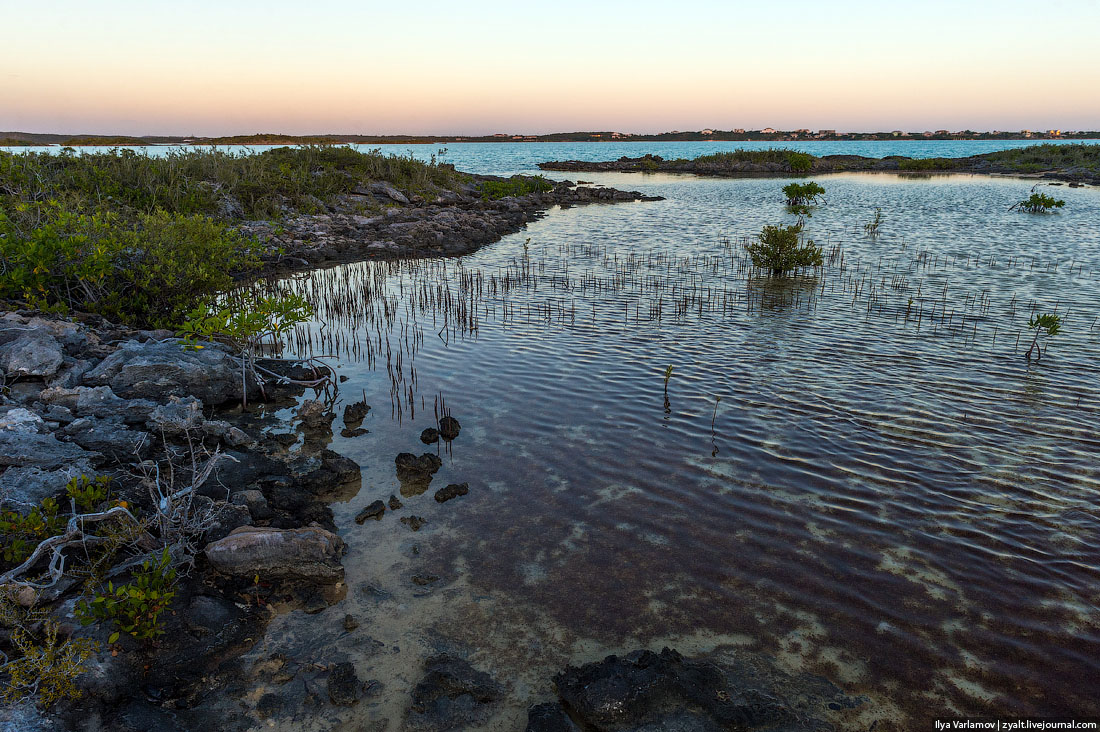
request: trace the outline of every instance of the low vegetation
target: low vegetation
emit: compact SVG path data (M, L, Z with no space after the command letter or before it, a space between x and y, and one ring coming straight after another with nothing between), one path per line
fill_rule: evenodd
M1060 332L1062 324L1061 317L1056 314L1040 314L1036 313L1029 319L1028 328L1033 331L1033 340L1025 355L1029 361L1034 351L1038 359L1042 358L1043 349L1040 344L1040 338L1048 339L1056 335Z
M241 220L276 219L295 211L314 212L323 208L325 202L371 181L383 180L411 194L455 188L464 178L448 166L342 147L309 146L300 148L280 148L257 154L235 154L214 150L173 151L162 157L150 157L127 149L86 155L0 152L0 297L51 311L83 310L137 326L173 328L196 303L229 289L237 276L257 266L258 244L239 236L233 228Z
M984 154L979 157L991 163L1021 172L1034 172L1058 169L1080 169L1100 172L1100 144L1052 144L1048 143L1021 147Z
M480 190L484 200L495 200L507 197L517 197L536 193L547 192L553 189L553 184L542 176L517 176L504 180L487 180L481 183Z
M789 172L797 174L806 174L812 170L815 159L813 155L786 148L774 148L759 150L750 150L740 149L700 156L691 161L699 165L720 168L733 168L740 164L749 163L781 166ZM674 161L678 163L687 161Z
M802 236L803 226L800 223L788 226L765 226L755 240L745 245L754 267L768 271L773 276L781 276L801 268L823 266L823 254L821 248Z
M1009 210L1018 209L1025 212L1038 214L1043 213L1051 213L1055 209L1065 207L1065 201L1043 194L1033 192L1028 199L1022 200L1011 206Z

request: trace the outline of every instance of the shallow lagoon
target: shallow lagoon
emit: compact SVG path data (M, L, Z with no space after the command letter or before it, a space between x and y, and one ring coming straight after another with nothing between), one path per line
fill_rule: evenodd
M553 697L550 677L564 666L640 647L674 646L686 654L730 646L787 670L816 672L869 701L840 721L853 728L912 729L939 714L1100 714L1100 470L1096 426L1100 412L1100 189L1049 188L1068 205L1057 215L1035 216L1007 211L1035 181L965 176L836 175L820 177L829 201L809 221L808 231L830 255L822 272L780 286L748 275L739 243L766 224L786 221L778 179L703 180L689 177L589 174L585 180L665 195L663 202L555 210L517 234L457 261L347 265L283 281L314 298L324 325L299 334L318 353L337 354L343 404L365 397L373 407L360 438L335 437L332 447L362 463L363 489L333 509L346 542L347 599L315 616L293 611L277 617L250 660L283 652L302 661L353 660L361 678L381 681L382 693L341 714L342 721L399 723L423 658L441 650L456 650L510 686L510 702L490 728L522 729L528 705ZM1024 360L1024 327L1032 304L1064 315L1065 327L1039 362ZM445 463L426 492L397 480L393 456L439 450ZM437 448L418 442L440 393L463 427L457 441ZM352 519L363 505L398 494L405 507L359 526ZM469 481L470 495L437 505L431 494L448 483ZM886 218L874 239L861 230L879 206ZM429 520L416 534L397 520L412 513ZM315 712L306 709L284 726L299 728ZM341 621L350 612L362 625L349 634ZM674 365L665 403L662 370Z

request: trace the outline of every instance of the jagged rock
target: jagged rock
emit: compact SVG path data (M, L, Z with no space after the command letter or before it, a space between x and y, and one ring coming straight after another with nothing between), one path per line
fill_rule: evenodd
M528 711L528 721L524 732L579 732L579 728L571 720L559 704L548 702L531 707Z
M327 684L329 696L333 703L340 706L352 706L358 702L363 692L362 684L356 674L353 664L349 662L342 662L334 665L329 673Z
M338 562L344 543L335 534L316 526L297 529L280 529L265 527L244 526L234 530L224 538L207 544L203 553L215 569L226 574L247 577L259 576L263 579L295 579L325 582L337 581L343 579L343 569Z
M405 525L414 532L419 531L420 528L427 523L427 520L419 516L411 515L413 516L401 517L400 522Z
M396 202L403 205L408 205L410 202L407 196L389 184L384 182L375 182L369 185L369 192L375 194L387 197ZM355 190L360 193L361 188Z
M442 439L449 441L456 439L460 431L460 424L456 418L449 416L445 416L439 420L439 434Z
M247 506L239 504L221 502L216 504L213 523L206 532L206 541L213 542L225 538L233 531L239 528L251 525L253 518ZM196 502L209 502L205 505L213 509L216 503L207 496L200 495L195 498Z
M442 465L442 461L438 456L428 453L417 456L411 453L400 453L395 459L395 463L398 471L404 471L412 473L433 474L437 472Z
M148 428L156 432L162 432L167 436L179 435L203 428L202 402L194 397L182 397L170 396L167 403L156 406L151 413L147 423Z
M236 427L231 426L226 432L223 437L224 442L231 447L239 447L251 444L253 441L252 437L242 430Z
M128 399L148 398L162 403L170 396L193 396L210 405L217 405L242 398L242 386L247 386L248 397L259 395L259 388L251 377L243 381L239 364L228 352L216 343L199 350L186 350L176 341L154 342L140 342L131 340L125 343L85 376L85 383L94 386L110 386L116 395Z
M70 480L83 474L90 475L94 472L88 461L78 461L55 470L44 470L37 467L8 467L0 477L0 500L4 505L25 508L39 505L44 498L56 496L62 491Z
M44 329L33 329L20 335L11 342L0 345L0 368L10 376L25 376L48 377L53 376L62 365L64 358L61 346L55 338Z
M101 456L96 453L86 451L76 444L58 440L54 435L31 432L19 432L7 429L0 429L0 466L33 466L46 470L52 470L79 463L87 464Z
M318 428L328 425L333 420L335 415L330 412L327 412L324 403L316 400L305 400L298 409L297 415L307 427Z
M425 444L433 444L439 441L440 433L436 428L425 428L420 435L420 440Z
M352 614L345 614L343 621L343 627L346 632L352 632L360 627L360 623Z
M147 432L128 429L119 418L100 419L93 417L85 417L75 420L58 431L58 434L69 438L80 447L120 461L124 461L135 457L142 458L148 453L152 446L152 442Z
M570 667L553 678L562 701L575 720L594 732L640 732L644 730L688 730L706 732L733 729L744 730L784 728L799 718L769 693L739 685L720 667L707 661L685 659L678 652L666 648L658 654L648 650L636 651L624 656L608 656L602 661L579 667Z
M364 400L356 403L346 405L343 416L343 422L350 428L357 427L366 417L370 409Z
M442 503L457 497L467 495L469 491L469 484L465 482L460 484L450 484L436 492L434 498L437 502Z
M391 494L388 501L388 507L392 510L397 510L403 507L403 503L394 495Z
M147 399L137 399L129 400L120 398L107 386L92 387L80 386L69 388L58 386L52 386L39 394L39 399L46 404L64 407L81 417L100 417L121 416L126 423L133 424L143 423L148 420L156 407L156 403Z
M265 520L271 518L273 514L267 500L261 491L253 489L249 489L233 493L231 503L247 507L250 515L253 519L260 520Z
M412 691L412 703L405 720L406 728L420 732L440 732L484 725L489 719L503 693L503 688L486 673L474 669L465 660L446 654L429 658L424 664L425 675Z
M380 519L385 512L386 508L382 500L375 500L356 515L355 520L357 524L363 524L369 518Z
M22 407L10 407L0 415L0 431L15 433L43 433L47 431L44 420L36 413Z

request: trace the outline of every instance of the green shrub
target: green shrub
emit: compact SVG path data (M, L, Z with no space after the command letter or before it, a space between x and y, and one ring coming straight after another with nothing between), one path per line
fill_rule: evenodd
M53 498L45 498L38 507L33 508L25 515L16 511L0 511L0 539L3 561L16 565L26 559L41 541L58 534L64 526L64 519L58 516L58 504Z
M125 585L115 586L109 581L105 593L95 595L91 601L82 600L77 606L77 616L84 626L100 621L112 621L117 629L109 638L109 643L114 643L123 631L140 640L151 640L164 633L159 624L160 614L169 607L175 593L176 570L171 567L171 555L166 547L156 561L145 561L140 570L134 572L132 581Z
M802 225L797 224L790 226L765 226L756 239L746 245L754 267L767 270L774 276L780 276L801 267L820 267L823 263L822 250L811 240L805 240L801 237Z
M1034 333L1033 340L1025 355L1029 361L1033 352L1037 351L1037 356L1041 360L1043 351L1039 343L1041 334L1048 338L1053 337L1060 332L1062 323L1060 315L1055 314L1033 314L1029 320L1028 326Z
M502 181L488 180L482 182L480 188L483 200L494 200L506 197L516 197L528 195L533 193L546 192L553 189L553 184L542 176L535 176L531 177L518 175Z
M1028 213L1048 213L1057 208L1061 208L1065 206L1065 201L1056 199L1047 195L1038 193L1032 193L1029 198L1018 202L1011 207L1010 210L1017 208Z
M823 197L825 193L825 189L815 182L809 182L804 184L794 183L789 184L783 187L782 191L786 197L787 206L804 206L818 203L818 199Z
M66 487L66 494L73 502L78 512L83 513L89 513L94 511L108 498L109 490L112 479L108 476L101 476L90 478L84 475L71 478Z
M175 323L201 297L222 291L233 285L232 273L253 266L255 245L224 225L206 216L173 214L162 211L140 215L130 223L114 212L76 213L53 199L40 204L22 204L15 209L16 218L0 213L0 298L23 298L37 304L89 311L141 326L164 327ZM30 226L32 210L37 226Z

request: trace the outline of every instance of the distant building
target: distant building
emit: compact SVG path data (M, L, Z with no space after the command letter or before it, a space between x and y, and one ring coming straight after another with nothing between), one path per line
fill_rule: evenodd
M807 129L803 128L805 129L800 129L794 130L795 133L800 134L811 134L811 129Z
M738 128L731 131L735 134L745 134L745 129L743 128Z
M703 135L713 135L715 130L711 129L705 129L701 131L702 136Z
M509 136L508 134L504 133L496 133L492 136L494 137L501 138L505 138Z
M951 134L950 131L943 129L945 130L937 130L934 135L947 135Z
M777 132L778 131L774 129L769 127L770 128L765 128L760 131L763 134L776 134Z
M1062 132L1063 131L1059 130L1052 129L1047 131L1047 134L1053 136L1061 136Z

